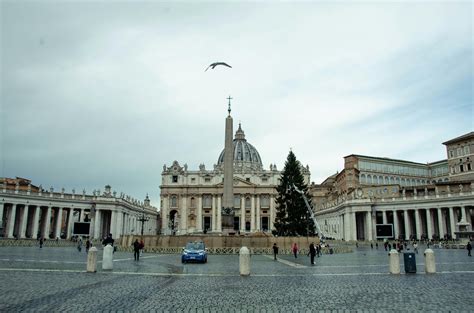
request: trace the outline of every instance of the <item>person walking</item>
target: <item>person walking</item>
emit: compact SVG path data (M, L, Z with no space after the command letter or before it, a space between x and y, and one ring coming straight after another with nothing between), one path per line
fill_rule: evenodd
M39 241L39 245L41 249L42 247L44 242L44 238L42 237L40 237Z
M81 252L82 248L82 243L83 245L82 240L82 239L83 238L79 237L77 247L78 251Z
M144 255L143 254L144 248L144 243L143 238L140 242L140 256Z
M418 253L418 246L416 242L414 242L413 245L414 250L417 255Z
M468 256L471 256L471 252L472 248L471 242L469 241L466 246L466 248L468 252Z
M86 253L88 253L91 246L91 242L88 238L86 241L86 246L85 244L86 249Z
M278 251L278 247L275 242L273 245L273 250L274 260L277 260Z
M314 265L314 261L316 253L316 249L313 242L309 246L309 251L308 255L310 256L311 265Z
M292 251L294 255L295 258L297 258L298 248L297 243L294 243L292 247Z
M135 261L139 261L140 251L140 243L137 238L133 244L134 252L134 257Z

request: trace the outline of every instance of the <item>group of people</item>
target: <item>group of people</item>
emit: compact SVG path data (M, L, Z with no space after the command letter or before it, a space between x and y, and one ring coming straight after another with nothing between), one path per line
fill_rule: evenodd
M322 249L321 245L319 244L314 244L312 241L309 246L308 254L306 255L310 256L310 259L311 265L315 265L314 261L316 256L318 257L322 255L321 251ZM298 246L297 243L293 243L291 250L295 258L297 258L298 254L300 251ZM276 243L274 243L272 248L273 250L274 260L277 260L277 256L278 254L279 248Z

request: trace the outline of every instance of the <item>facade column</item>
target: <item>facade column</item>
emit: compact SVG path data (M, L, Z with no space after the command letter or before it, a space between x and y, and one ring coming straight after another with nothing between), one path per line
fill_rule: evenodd
M419 209L415 209L415 217L416 235L415 235L417 240L420 240L421 238L421 232L422 232L421 228L420 217L420 213Z
M118 238L122 236L123 232L123 212L119 211L117 211L116 214L117 215L116 220L116 233L115 238ZM146 229L145 228L144 231L144 235L146 231Z
M449 213L451 233L450 236L451 234L452 239L455 239L456 237L454 233L455 229L454 212L453 206L449 208Z
M7 238L13 238L14 229L15 225L16 215L17 204L13 204L10 210L10 212L8 220L8 227Z
M183 195L182 198L181 213L181 217L180 228L181 230L180 234L183 235L187 233L188 233L187 224L187 195Z
M428 240L431 239L433 234L432 229L432 217L431 212L429 208L427 208L426 211L427 229L427 234Z
M438 219L439 235L440 239L443 239L446 232L444 228L444 220L441 208L438 208L437 211L438 215Z
M222 232L222 212L221 214L222 206L222 198L219 194L217 197L217 222L216 229L218 232Z
M19 239L24 238L26 238L27 223L28 215L28 205L25 205L21 211L20 221L19 226L18 237Z
M255 195L252 195L251 198L251 232L255 232Z
M240 231L241 233L245 232L245 218L246 214L245 203L245 196L243 195L241 195L241 207L240 224Z
M405 240L409 240L411 235L411 232L409 218L408 210L406 209L404 209L403 213L404 217L404 221L405 235Z
M44 226L44 237L49 239L50 238L51 220L51 213L52 207L48 206L46 208L46 218Z
M216 205L217 207L216 200L216 195L212 195L212 209L211 211L212 215L211 219L212 229L213 232L217 231L217 212Z
M399 240L399 226L398 213L395 209L393 212L394 229L394 233L395 239Z
M3 225L3 216L5 209L6 205L7 204L3 203L2 204L0 207L0 227L4 226Z
M66 235L66 239L70 239L72 237L74 222L74 210L73 208L69 208L68 212L67 231ZM97 229L95 229L95 232L97 232ZM96 238L95 236L94 238Z
M60 238L61 234L62 222L62 214L63 208L59 207L58 208L58 212L56 221L55 234L54 238Z
M373 233L372 215L371 211L369 210L370 211L366 212L366 219L367 229L366 227L367 237L369 241L370 241L374 240Z
M461 221L465 222L469 222L470 224L470 221L467 221L466 216L466 207L464 206L465 207L460 207L461 213Z
M162 226L161 233L165 235L170 233L169 225L169 199L168 195L164 195L163 198L163 206L161 209Z
M256 231L260 231L261 230L260 215L261 217L260 200L260 195L256 195Z
M114 208L111 212L110 227L110 233L111 233L113 238L115 238L117 234L116 233L116 227L117 223L116 222L117 214ZM141 229L138 229L139 233L140 233Z
M34 209L32 235L32 239L38 239L38 232L39 220L40 206L35 206Z
M276 217L275 200L274 195L270 195L270 216L269 227L270 233L274 228L274 222Z
M203 223L202 204L202 195L200 195L198 196L197 211L197 218L196 222L197 232L202 232L203 230L203 226L202 228Z
M351 231L353 240L357 240L357 227L356 216L355 212L351 212L350 215Z
M387 224L387 215L385 210L383 210L382 213L383 222L381 223L386 224Z

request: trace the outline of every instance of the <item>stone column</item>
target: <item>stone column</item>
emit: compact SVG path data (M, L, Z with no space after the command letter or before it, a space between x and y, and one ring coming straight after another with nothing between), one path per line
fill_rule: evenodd
M17 204L13 204L10 210L10 212L8 220L7 234L7 238L13 238L14 229L15 225L16 215Z
M350 213L345 212L347 213L344 214L344 237L346 241L353 240L351 230L351 222Z
M203 231L203 222L202 205L202 195L200 195L198 197L197 212L197 216L196 225L198 233Z
M407 209L404 209L404 220L405 236L405 240L409 240L410 238L411 232L412 234L411 226L409 218L409 213Z
M428 239L431 239L433 234L432 227L432 217L431 212L429 208L427 208L426 211L427 229L427 233Z
M0 205L0 226L4 225L3 224L3 216L6 204L4 203Z
M110 233L111 233L113 238L115 238L117 234L116 231L117 221L116 223L117 213L114 208L111 212L110 227ZM141 232L141 228L138 230L140 234Z
M441 208L438 208L437 210L438 216L438 220L439 234L441 240L444 236L444 235L446 232L444 228L444 220Z
M274 195L270 195L270 216L269 227L270 231L272 231L274 227L274 222L276 217L275 200Z
M169 206L168 201L169 203L169 197L166 195L164 195L163 198L163 206L161 209L162 227L162 231L161 229L162 234L169 234L170 231L169 226Z
M373 236L373 231L372 214L370 210L367 212L366 213L367 235L368 240L371 241L375 239Z
M241 205L240 203L241 208L240 225L240 229L241 233L245 232L245 217L246 213L245 204L245 197L243 194L241 197Z
M188 212L187 203L187 195L183 195L182 198L181 213L180 230L180 234L183 235L187 233L188 232L187 227L187 210Z
M400 234L399 231L399 225L398 214L396 210L394 210L393 213L394 229L394 233L395 239L398 239Z
M460 208L461 214L461 221L465 222L469 222L470 224L470 221L467 221L466 216L466 207L461 206Z
M51 213L52 207L48 206L46 208L46 217L44 225L44 237L48 239L51 237L49 237L51 226Z
M451 234L452 239L455 239L456 237L454 233L455 229L454 211L453 207L451 207L450 206L449 211L450 224L451 232L450 236Z
M221 213L222 207L222 198L219 194L217 197L217 222L216 229L218 232L222 232L222 211Z
M251 198L251 232L255 232L255 195L252 195Z
M26 238L27 223L28 215L28 205L25 205L21 210L20 222L19 226L19 232L18 237L21 238Z
M357 229L356 216L355 212L351 212L353 213L350 213L351 225L351 231L353 240L357 240Z
M422 232L420 220L420 214L419 209L415 209L415 217L416 235L416 239L420 240L421 238L421 232Z
M115 229L116 233L114 236L115 238L119 238L123 233L123 212L119 211L117 211L116 214L116 227ZM145 234L147 229L145 227L144 230L144 234Z
M73 228L74 224L74 210L73 208L69 208L68 212L68 216L66 238L69 239L72 237ZM97 229L95 229L95 232L97 232ZM96 238L95 236L94 238Z
M261 213L260 202L260 195L256 195L256 231L260 231L261 230L260 215L261 217L260 211Z
M33 225L32 232L32 239L38 239L38 234L39 220L40 206L35 206L34 209Z
M216 195L212 195L212 205L211 203L212 209L211 211L212 215L211 222L212 226L212 230L213 232L217 231L217 212Z
M55 238L59 237L59 239L61 234L62 220L62 214L63 208L59 207L58 206L58 211L56 223L55 234Z
M387 215L385 209L383 212L382 210L383 224L387 224Z

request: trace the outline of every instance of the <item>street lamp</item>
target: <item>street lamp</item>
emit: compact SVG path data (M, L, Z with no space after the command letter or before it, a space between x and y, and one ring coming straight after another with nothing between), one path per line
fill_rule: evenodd
M141 222L141 235L143 238L144 227L144 223L149 220L149 216L145 216L145 214L144 209L141 214L140 214L138 219L136 220L140 222Z

